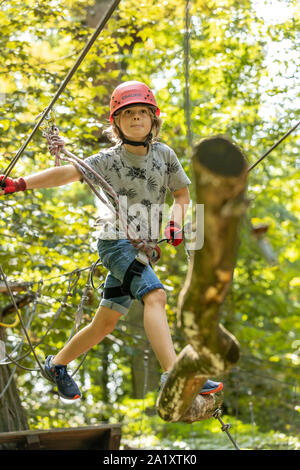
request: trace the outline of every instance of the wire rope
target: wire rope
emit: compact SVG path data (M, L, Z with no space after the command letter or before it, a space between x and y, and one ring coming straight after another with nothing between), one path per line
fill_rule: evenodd
M14 167L28 145L45 119L52 109L57 100L68 84L79 67L89 51L100 34L105 26L107 22L119 4L121 0L114 0L104 15L99 22L94 32L77 58L74 64L71 68L67 74L65 78L61 83L57 91L53 97L49 104L40 115L39 119L34 128L26 140L8 166L4 172L4 177L0 184L3 187L6 179Z

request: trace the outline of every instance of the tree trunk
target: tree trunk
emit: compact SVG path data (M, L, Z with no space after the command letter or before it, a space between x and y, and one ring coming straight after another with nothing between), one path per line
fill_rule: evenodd
M179 298L179 323L189 344L179 356L157 401L158 412L165 421L196 421L207 418L220 405L221 395L216 393L212 398L196 397L209 376L223 374L239 360L239 346L237 340L219 322L220 308L231 285L238 247L238 228L241 217L246 212L248 203L244 197L248 174L246 160L238 147L224 137L213 137L202 141L196 146L192 160L195 180L196 202L205 206L204 241L203 248L192 252L186 281Z
M0 432L6 432L26 430L29 429L25 411L22 406L17 387L14 378L10 376L13 372L13 368L9 365L0 365ZM5 345L5 333L4 328L0 327L0 339L1 345ZM3 444L0 449L11 449L15 448L14 444ZM4 352L4 347L0 349L2 353L0 359L3 360ZM5 388L9 382L9 386L5 389Z

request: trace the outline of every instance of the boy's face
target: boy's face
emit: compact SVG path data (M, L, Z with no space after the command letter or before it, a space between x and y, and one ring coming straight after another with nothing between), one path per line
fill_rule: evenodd
M142 140L148 136L151 130L152 125L152 121L151 112L147 106L139 106L135 105L127 108L121 111L119 117L119 125L121 129L125 136L131 140L138 141Z

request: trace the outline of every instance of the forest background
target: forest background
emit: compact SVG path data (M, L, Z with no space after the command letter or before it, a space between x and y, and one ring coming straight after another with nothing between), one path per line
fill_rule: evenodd
M113 88L123 80L139 79L154 89L164 120L161 139L175 150L188 175L192 178L190 161L193 145L202 138L218 134L227 135L241 147L252 164L299 120L299 28L300 12L296 0L244 0L144 1L123 0L55 106L56 121L70 151L84 158L110 145L102 133L108 124L109 98ZM299 366L299 287L300 283L299 196L299 138L296 131L250 173L248 186L249 210L241 225L239 253L232 288L222 308L222 323L240 340L241 360L223 379L225 392L222 418L233 425L232 433L242 448L299 449L299 384L296 371ZM40 360L63 346L72 332L78 307L84 297L81 327L91 320L101 297L100 292L89 288L84 294L89 266L97 260L92 228L97 209L94 197L85 184L75 183L62 188L29 191L1 198L0 245L1 264L10 283L27 283L25 290L15 297L33 296L21 310ZM226 449L232 447L215 419L193 424L165 423L156 415L154 406L160 372L143 331L141 319L129 318L119 321L117 329L98 346L91 350L76 376L84 396L74 404L60 400L51 385L36 371L25 370L10 364L9 369L18 388L21 405L26 414L26 423L32 430L96 424L102 422L123 423L121 447L185 449ZM2 173L34 127L36 117L48 104L93 31L108 1L82 0L50 0L46 2L31 0L0 0L0 167ZM155 269L168 290L168 316L178 353L185 345L176 317L177 298L187 273L188 259L183 246L176 248L164 245L162 259ZM30 144L12 172L12 177L24 176L55 165L40 131ZM1 356L6 357L3 344L14 359L30 349L18 324L12 328L1 327ZM250 228L264 224L269 227L265 239L272 248L272 261L265 256ZM0 322L15 324L15 312L6 308L12 303L6 292L0 292ZM28 354L19 362L29 369L37 369L33 354ZM100 286L107 272L99 265L95 283ZM71 276L72 295L67 297L69 276L76 269L80 269L80 277ZM188 31L184 22L188 2L190 18ZM0 430L7 431L7 423L1 413Z

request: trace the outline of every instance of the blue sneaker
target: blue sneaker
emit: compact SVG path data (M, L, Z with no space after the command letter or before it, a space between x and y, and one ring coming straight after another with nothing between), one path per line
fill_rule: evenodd
M211 380L207 380L202 389L199 393L202 395L207 394L215 393L221 391L223 388L223 383L221 382L215 382ZM169 374L168 372L164 372L161 376L160 381L160 390L163 385L164 385L167 380Z
M215 393L221 391L223 388L223 383L221 382L215 382L211 380L207 380L207 381L204 385L201 391L199 392L201 395Z
M60 396L66 399L73 400L77 399L81 397L81 393L77 385L70 375L67 372L67 367L63 365L56 365L52 364L52 360L53 356L47 356L45 364L44 369L46 376L49 380L57 385L58 392Z

